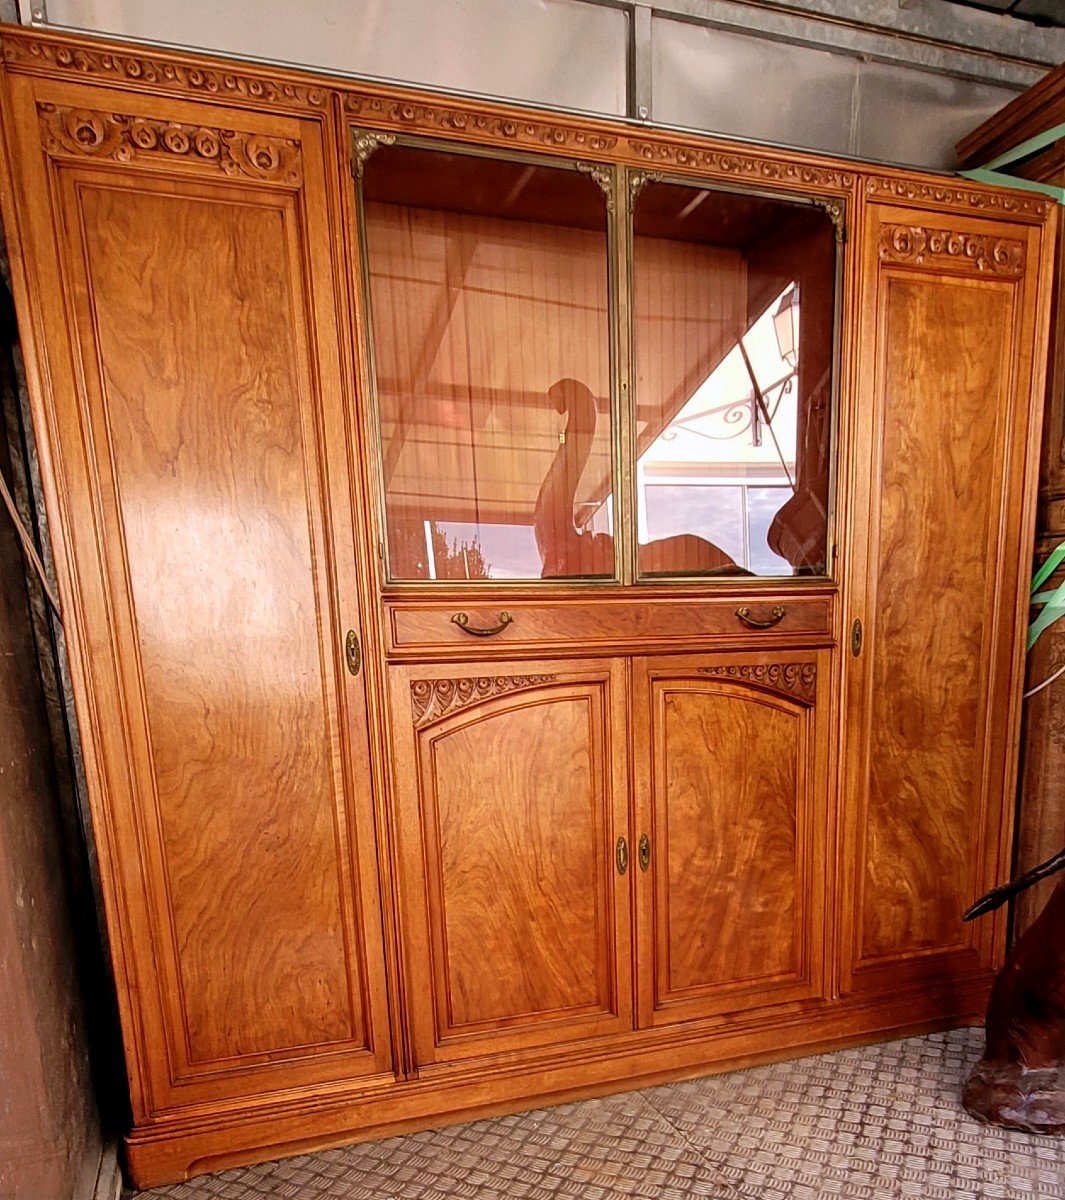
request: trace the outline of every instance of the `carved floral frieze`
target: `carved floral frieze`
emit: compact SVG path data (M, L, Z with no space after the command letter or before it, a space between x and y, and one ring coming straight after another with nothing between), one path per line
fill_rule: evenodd
M141 157L158 157L184 160L214 167L231 176L243 176L262 181L298 186L302 177L300 145L296 140L194 125L40 103L38 107L43 147L53 156L91 157L129 163Z
M971 209L1011 213L1020 216L1045 216L1051 209L1052 201L1038 195L1027 193L976 189L947 183L937 183L901 178L871 176L866 179L866 191L869 196L879 198L895 198Z
M890 224L883 227L880 234L878 254L882 262L918 265L953 263L983 274L1017 277L1023 273L1025 262L1025 245L1023 241L930 227Z
M448 679L448 678L418 680L410 683L414 725L420 727L481 701L511 692L537 687L551 682L557 677L549 674L526 675Z
M614 149L618 140L615 136L544 120L501 116L480 112L445 102L428 104L348 92L344 98L345 112L358 119L421 130L461 134L474 134L534 148L561 149L598 152Z
M630 140L629 145L635 154L646 162L659 166L693 169L746 179L844 191L852 187L856 179L855 173L803 163L781 161L773 158L676 145L671 143Z
M736 680L766 690L793 697L808 705L813 704L816 693L816 664L811 662L801 663L767 664L733 664L703 667L699 669L701 674L731 680Z
M320 109L327 107L329 94L325 88L236 71L221 70L191 65L159 55L121 53L29 37L4 35L3 48L4 61L13 66L45 67L103 82L143 84L163 90L224 99Z

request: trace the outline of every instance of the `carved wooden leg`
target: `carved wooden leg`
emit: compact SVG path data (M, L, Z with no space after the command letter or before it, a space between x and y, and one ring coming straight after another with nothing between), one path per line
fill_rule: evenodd
M964 1106L976 1119L1009 1128L1044 1134L1065 1134L1065 879L1061 880L1043 912L1014 946L992 988L987 1015L985 1052L968 1080L963 1097Z

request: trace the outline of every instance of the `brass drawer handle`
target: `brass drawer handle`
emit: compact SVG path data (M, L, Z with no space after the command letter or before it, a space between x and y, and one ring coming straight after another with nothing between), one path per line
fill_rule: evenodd
M469 615L465 612L456 612L450 620L465 632L473 636L488 637L498 634L513 622L514 618L509 612L501 611L498 616L499 624L488 628L477 628L469 624Z
M764 629L772 627L779 623L785 616L786 610L784 606L775 606L772 610L771 619L763 621L751 617L749 606L743 605L736 610L736 615L743 623L752 628Z
M642 834L638 843L638 862L641 870L646 872L650 868L651 854L650 840L647 834Z
M624 836L617 838L616 849L616 860L617 870L620 875L624 875L627 871L629 859L628 847L626 839Z

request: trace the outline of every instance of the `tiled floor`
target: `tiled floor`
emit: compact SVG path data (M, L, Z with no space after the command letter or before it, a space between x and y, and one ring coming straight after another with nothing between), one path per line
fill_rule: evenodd
M728 1200L819 1200L824 1196L847 1200L1023 1200L1065 1197L1065 1139L1040 1138L978 1126L958 1106L960 1086L981 1045L981 1031L961 1030L787 1063L302 1157L207 1177L138 1195L138 1200L574 1200L683 1200L700 1197Z

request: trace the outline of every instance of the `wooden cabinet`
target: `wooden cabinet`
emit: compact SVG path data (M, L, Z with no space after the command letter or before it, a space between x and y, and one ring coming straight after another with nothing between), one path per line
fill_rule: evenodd
M1024 612L1053 213L1045 198L805 155L268 68L5 27L0 33L0 186L121 1011L134 1123L125 1143L134 1180L145 1187L218 1167L979 1018L1005 935L1001 925L962 927L959 914L1009 863Z
M557 1046L631 1027L627 755L624 671L618 661L494 663L489 677L482 666L438 669L394 668L391 673L406 961L416 1066L543 1045Z
M634 665L634 728L637 763L638 860L648 879L639 892L640 1024L666 1025L824 994L825 868L829 816L827 758L830 653L820 651L763 654L739 653L637 659Z

